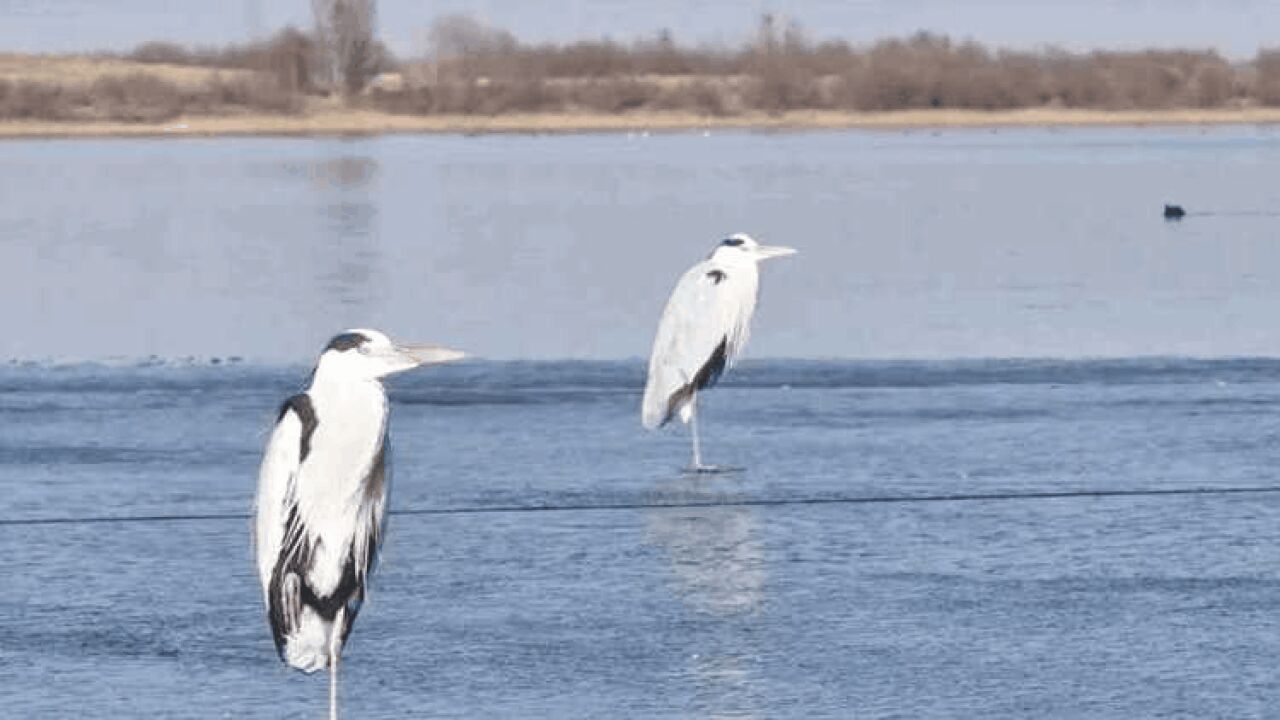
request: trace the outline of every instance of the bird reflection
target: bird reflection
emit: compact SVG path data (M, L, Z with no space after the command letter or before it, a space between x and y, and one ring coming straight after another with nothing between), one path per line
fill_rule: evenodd
M649 535L668 552L677 595L692 609L715 616L729 616L755 612L761 607L765 576L762 547L758 538L758 522L751 508L721 506L657 510L651 511L647 521Z
M755 710L756 665L759 653L753 633L742 631L763 608L767 575L758 519L752 507L722 506L652 509L646 516L647 539L665 551L670 564L671 588L689 610L709 621L709 634L699 652L691 657L688 670L696 686L697 707L712 718L751 718L760 715ZM675 500L706 503L718 499L737 499L711 492L711 485L704 485L691 496L683 480L662 490L679 494Z
M310 165L308 174L317 186L346 189L363 188L370 185L376 177L379 167L377 161L370 157L342 156L315 163Z
M694 707L705 712L705 716L718 720L752 720L763 716L756 710L754 682L749 665L757 660L754 655L722 654L699 655L692 660L692 673L698 686Z
M331 308L323 313L326 322L332 324L330 313L337 311L343 316L363 317L371 314L380 283L376 273L380 259L379 212L376 194L380 167L374 157L345 155L317 159L311 162L290 165L287 169L292 174L306 180L315 196L319 232L306 253L317 265L316 276L322 304L336 303L344 309Z

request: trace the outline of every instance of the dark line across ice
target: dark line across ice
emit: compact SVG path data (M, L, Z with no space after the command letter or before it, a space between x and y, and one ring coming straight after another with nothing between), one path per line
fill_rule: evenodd
M495 513L571 512L738 507L931 503L997 501L1027 501L1084 498L1186 496L1280 493L1280 486L1146 489L1097 489L1039 492L1009 492L930 495L869 496L759 499L723 499L699 501L637 503L594 503L546 505L510 505L415 508L389 511L391 515L406 516L490 514ZM249 513L191 513L126 516L97 516L0 519L0 526L75 525L80 524L188 522L198 521L249 520Z

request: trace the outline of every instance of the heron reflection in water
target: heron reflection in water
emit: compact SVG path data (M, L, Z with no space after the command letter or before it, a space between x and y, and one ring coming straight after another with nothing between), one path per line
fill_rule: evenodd
M757 676L755 670L760 653L753 636L741 633L741 624L751 622L763 609L766 596L767 571L759 521L753 508L741 506L711 505L707 506L651 509L646 514L646 538L664 551L669 562L669 586L691 615L697 616L708 633L705 644L690 659L688 671L696 686L697 704L714 717L750 718L759 716L756 699ZM660 489L682 500L706 502L722 496L703 492L688 498L687 477Z

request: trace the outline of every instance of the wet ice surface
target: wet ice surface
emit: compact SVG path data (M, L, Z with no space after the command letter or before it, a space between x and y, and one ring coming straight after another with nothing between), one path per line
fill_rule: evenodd
M705 436L708 459L747 467L739 475L693 478L677 472L689 450L680 430L646 436L637 424L641 363L472 363L420 372L393 383L394 509L382 567L346 652L342 703L352 716L661 717L965 716L1010 717L1257 716L1276 695L1279 495L1268 493L954 501L812 503L808 501L1093 490L1271 487L1280 361L1117 360L1113 361L750 362L707 398ZM317 717L325 711L325 681L286 670L275 657L252 570L247 518L0 526L0 548L10 560L0 607L0 703L14 716ZM124 367L17 365L0 368L0 518L247 514L261 445L276 403L301 383L307 369L249 365ZM489 508L549 507L568 510L474 512Z

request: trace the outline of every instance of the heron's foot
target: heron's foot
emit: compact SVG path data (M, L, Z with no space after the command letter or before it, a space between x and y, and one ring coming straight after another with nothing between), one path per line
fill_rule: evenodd
M746 468L722 465L712 465L700 463L696 465L692 464L684 469L684 473L701 475L708 474L730 474L743 472Z

